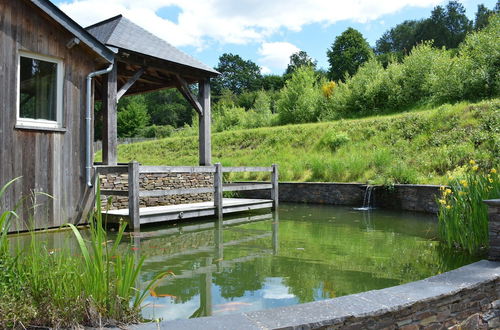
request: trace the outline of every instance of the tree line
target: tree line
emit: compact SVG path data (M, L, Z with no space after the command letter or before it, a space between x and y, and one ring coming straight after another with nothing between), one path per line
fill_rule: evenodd
M471 79L467 74L485 75L479 70L488 70L488 59L483 59L482 67L472 72L474 64L466 61L476 49L464 50L474 42L469 40L468 46L463 45L469 35L482 40L473 47L479 47L491 44L491 48L483 50L493 56L492 72L486 75L494 80L474 91L476 96L490 97L498 94L493 81L498 78L499 55L497 51L500 32L497 24L481 37L481 31L487 29L493 16L497 17L500 10L500 0L491 10L482 4L478 5L474 20L469 20L462 4L453 0L445 6L435 6L428 18L417 20L407 20L386 31L376 42L373 49L360 32L350 27L338 36L327 50L329 70L317 69L317 62L303 50L291 55L289 64L282 75L262 75L260 68L257 64L236 54L226 53L220 55L218 65L214 68L222 74L212 81L213 115L213 131L221 131L233 128L247 128L299 122L307 122L368 114L390 108L408 106L424 100L436 102L456 101L464 98L451 94L464 93L464 81L455 86L455 91L434 93L439 85L453 79ZM177 134L193 134L197 124L196 115L191 107L175 89L168 89L146 94L122 98L118 106L118 134L122 137L140 136L149 137L167 137L177 130ZM410 87L402 81L412 66L427 73L427 77L419 82L426 85L426 97L411 94L419 94L424 86L412 86L416 91L401 91ZM362 89L377 80L388 91L395 93L392 97L378 95L379 100L366 101L366 94L359 100L352 99L354 94L359 98ZM459 66L463 67L461 75L456 72L450 76L450 70L457 71ZM444 66L440 70L445 72L437 73L437 65ZM429 67L434 67L435 71L429 72ZM431 61L426 68L425 61ZM396 103L396 96L402 99Z

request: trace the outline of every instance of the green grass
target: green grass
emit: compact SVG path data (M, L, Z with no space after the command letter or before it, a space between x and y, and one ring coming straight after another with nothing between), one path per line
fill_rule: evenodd
M230 131L213 134L213 162L220 162L226 166L237 166L241 165L260 166L276 163L280 165L280 181L364 182L388 184L397 183L446 183L449 173L453 174L471 159L475 159L482 167L492 167L499 161L500 147L500 98L478 103L462 103L412 111L401 114L339 121ZM198 149L197 136L168 138L155 141L119 146L119 162L138 161L146 165L196 165L198 161ZM264 179L263 174L254 173L232 178L255 180Z

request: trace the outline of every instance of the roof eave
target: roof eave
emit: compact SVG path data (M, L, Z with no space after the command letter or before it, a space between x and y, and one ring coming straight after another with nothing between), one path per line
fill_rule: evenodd
M114 56L113 52L100 42L77 23L69 17L56 6L47 0L28 0L38 7L50 17L63 26L67 30L74 35L101 57L110 63L114 63Z

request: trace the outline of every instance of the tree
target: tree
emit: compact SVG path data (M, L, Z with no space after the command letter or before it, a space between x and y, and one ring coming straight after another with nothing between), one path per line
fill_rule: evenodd
M415 33L417 42L432 40L435 47L457 48L460 43L464 40L467 33L472 30L472 23L465 14L465 9L462 4L456 1L450 1L445 8L440 6L436 6L431 13L431 17L419 24Z
M259 66L250 60L244 60L238 55L227 53L220 56L218 66L214 68L222 74L212 81L213 92L214 96L220 96L223 89L231 90L234 94L238 95L245 91L257 91L260 87L260 81L262 77Z
M264 75L261 80L261 86L264 90L269 91L277 91L284 87L284 80L283 76L279 75Z
M352 28L349 28L336 38L335 41L327 52L328 61L330 65L329 74L331 80L344 80L346 74L353 75L357 70L359 66L373 56L373 52L367 41L365 40L360 32Z
M152 124L159 125L170 125L174 127L182 127L186 124L190 125L192 121L194 110L190 104L185 99L177 89L167 89L149 93L144 95L145 102L147 106L147 111L151 118Z
M489 10L487 7L482 4L481 3L478 7L475 17L474 28L475 30L479 30L485 27L488 23L489 16L495 12L493 10ZM499 2L496 4L500 3L500 0Z
M137 135L149 122L150 118L147 112L147 108L144 99L144 95L138 95L124 98L122 104L125 106L119 106L117 119L118 125L118 137L133 137Z
M421 24L421 21L411 20L407 20L402 23L397 25L384 33L376 42L375 52L378 54L397 53L408 54L416 43L415 36L415 32L419 24Z
M290 56L290 61L285 72L285 75L291 75L298 68L302 66L310 66L314 69L316 68L317 62L317 61L310 57L307 53L307 52L301 50L295 53Z

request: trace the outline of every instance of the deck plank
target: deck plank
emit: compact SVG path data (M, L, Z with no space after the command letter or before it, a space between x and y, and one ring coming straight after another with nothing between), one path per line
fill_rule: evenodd
M143 207L139 209L140 219L141 224L167 221L215 215L215 207L213 201L196 203L148 207ZM272 207L272 200L266 199L223 198L223 214L264 208L268 208ZM129 209L109 210L105 212L110 218L111 221L129 217Z

